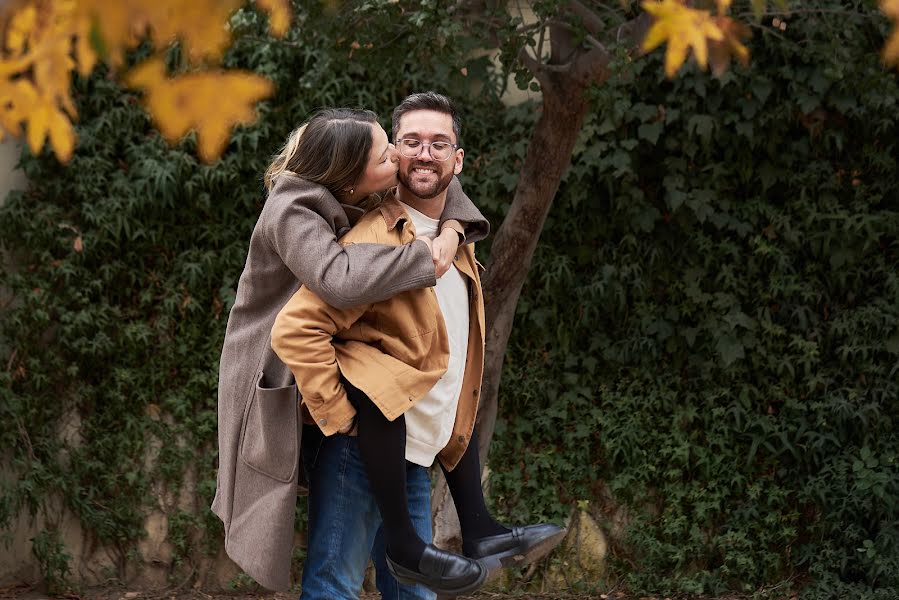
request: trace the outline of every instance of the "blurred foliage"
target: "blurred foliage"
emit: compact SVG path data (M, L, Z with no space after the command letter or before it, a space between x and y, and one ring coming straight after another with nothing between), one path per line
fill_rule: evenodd
M763 30L753 42L754 64L713 79L690 67L673 82L663 79L660 53L633 62L621 56L608 83L592 92L593 109L547 222L519 308L501 386L500 415L491 455L494 508L507 521L562 520L586 500L609 532L624 512L630 525L613 539L611 575L635 591L675 594L754 591L790 579L809 598L895 598L899 589L899 433L899 203L896 199L897 80L876 61L886 28L869 7L856 14L824 13L791 23L789 36ZM496 98L506 81L441 5L413 12L371 1L336 19L317 4L297 10L298 25L282 41L265 38L265 19L250 11L234 18L236 41L225 62L272 78L279 92L260 106L260 122L237 130L222 161L212 166L198 163L192 138L170 148L154 130L136 97L100 74L75 82L79 143L69 166L61 169L49 153L21 158L30 189L10 195L0 210L0 240L5 253L0 384L0 447L15 476L0 486L0 526L22 512L47 514L59 497L99 542L130 558L157 497L192 499L196 513L168 505L177 570L220 548L221 524L208 510L214 491L217 365L227 316L263 197L261 174L289 131L317 106L348 105L375 109L388 131L390 109L409 92L433 88L453 95L465 110L463 185L497 228L511 200L538 110L529 104L508 109ZM57 533L48 528L35 546L48 582L65 578L69 559Z
M0 140L7 135L26 140L34 153L40 152L48 139L59 161L66 164L71 157L75 140L72 122L79 114L71 99L71 78L73 70L86 77L100 61L115 68L109 76L117 75L127 52L141 45L158 48L159 54L130 71L122 80L147 92L147 107L167 140L177 141L193 128L197 133L199 155L208 162L218 158L225 147L233 124L254 122L253 106L260 99L272 95L271 83L253 73L217 69L217 61L232 40L228 17L244 3L239 0L194 0L190 3L155 0L133 0L110 3L103 0L15 0L0 4L0 98ZM256 5L270 14L270 33L280 36L287 30L291 19L290 0L257 0ZM178 74L169 73L161 57L175 40L185 47ZM190 73L180 69L190 66Z

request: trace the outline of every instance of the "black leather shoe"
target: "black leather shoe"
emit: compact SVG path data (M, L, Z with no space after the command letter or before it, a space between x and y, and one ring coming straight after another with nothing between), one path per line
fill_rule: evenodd
M466 540L463 544L464 556L481 561L492 572L509 566L520 566L537 561L545 556L560 543L566 533L565 529L553 524L537 524L520 527L513 527L509 533L490 536L470 541Z
M431 544L427 544L420 560L418 572L393 562L388 555L386 560L389 571L399 582L407 584L422 584L441 596L454 596L468 593L478 589L485 581L489 571L478 561L441 550Z

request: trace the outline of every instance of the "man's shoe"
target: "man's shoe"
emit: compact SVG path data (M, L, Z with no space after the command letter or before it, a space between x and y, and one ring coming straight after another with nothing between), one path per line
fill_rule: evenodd
M492 575L501 568L525 565L541 559L560 543L566 533L565 529L553 524L536 524L520 527L513 527L509 533L485 537L470 542L466 540L463 544L463 554L469 558L481 561L488 569Z
M478 561L441 550L431 544L427 544L419 563L419 570L415 571L393 562L388 555L386 560L389 571L399 582L407 584L422 584L441 596L454 596L468 593L478 589L485 581L489 571Z

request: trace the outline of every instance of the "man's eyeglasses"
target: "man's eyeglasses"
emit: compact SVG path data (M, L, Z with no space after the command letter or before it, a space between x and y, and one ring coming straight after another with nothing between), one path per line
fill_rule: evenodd
M402 156L409 158L417 158L421 153L425 147L429 147L429 152L432 159L439 161L443 161L447 160L452 156L454 151L460 147L456 144L452 144L448 142L439 141L428 144L416 139L406 138L396 140L396 147Z

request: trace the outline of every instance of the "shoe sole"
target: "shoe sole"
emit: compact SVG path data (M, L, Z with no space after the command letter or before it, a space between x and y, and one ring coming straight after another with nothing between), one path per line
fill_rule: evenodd
M409 585L421 585L441 596L456 596L469 593L474 591L481 587L488 579L489 571L481 560L476 560L482 567L480 576L473 582L464 586L456 588L445 588L428 584L420 580L397 573L388 561L387 567L391 574L398 582Z
M512 550L478 559L490 571L486 580L490 581L496 578L504 568L523 566L537 561L545 557L560 543L567 533L566 528L543 539L523 553Z

